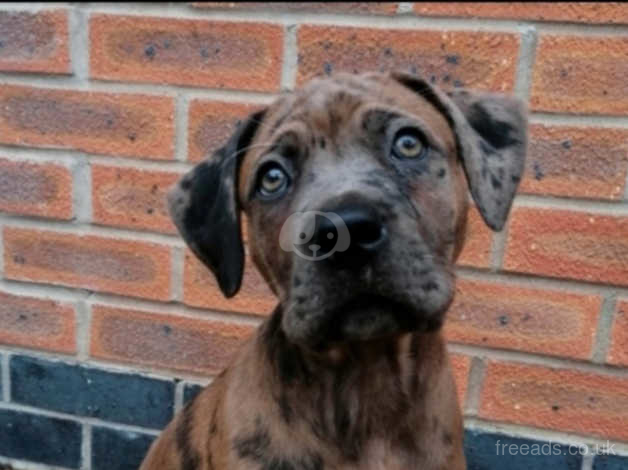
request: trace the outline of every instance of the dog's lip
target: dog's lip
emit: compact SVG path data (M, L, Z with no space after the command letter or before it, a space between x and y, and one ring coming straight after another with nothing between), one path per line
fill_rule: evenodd
M345 319L353 313L368 310L372 311L377 310L384 314L394 314L398 321L405 323L411 320L416 314L420 313L418 307L410 303L402 301L387 295L371 293L367 292L355 295L345 302L341 303L335 310L340 319Z

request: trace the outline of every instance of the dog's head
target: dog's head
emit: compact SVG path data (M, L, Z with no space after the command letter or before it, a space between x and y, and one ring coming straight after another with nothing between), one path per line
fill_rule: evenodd
M486 224L494 230L502 230L523 169L526 144L526 118L521 102L505 96L459 90L446 94L418 77L402 73L382 74L373 73L360 75L343 74L314 80L298 91L283 96L267 108L250 116L220 150L185 175L169 196L170 211L181 234L194 252L214 273L225 296L234 296L241 285L244 257L239 214L244 211L250 224L248 246L252 259L282 303L281 324L287 337L312 348L335 342L363 340L410 331L430 331L439 328L454 295L453 264L461 250L466 226L468 188Z

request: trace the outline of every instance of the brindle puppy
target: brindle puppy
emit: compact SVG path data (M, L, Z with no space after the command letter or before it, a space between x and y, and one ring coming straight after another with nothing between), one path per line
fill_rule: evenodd
M244 210L249 222L248 253L280 301L277 308L224 372L177 416L153 445L141 470L249 469L276 470L383 469L464 470L462 419L445 345L440 328L455 291L453 265L464 243L469 189L486 223L494 230L502 229L522 173L526 144L526 118L522 104L509 97L460 91L445 94L422 79L401 73L372 74L318 78L249 118L217 153L185 175L169 197L172 218L191 249L213 271L225 296L235 296L241 284L245 254L240 227L240 212ZM331 219L299 217L292 214L310 211L336 214ZM336 247L334 237L350 235L348 246ZM296 245L307 235L311 242L309 252ZM332 253L323 259L311 260L316 251Z

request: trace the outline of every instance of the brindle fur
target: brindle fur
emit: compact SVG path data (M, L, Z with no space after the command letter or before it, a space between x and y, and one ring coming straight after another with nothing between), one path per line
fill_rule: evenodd
M240 285L244 260L239 218L242 210L249 220L248 253L279 300L277 308L239 352L231 365L179 413L152 446L140 470L376 470L464 470L462 418L441 325L454 294L453 266L465 239L469 189L486 223L494 229L502 228L522 171L526 140L525 112L515 99L462 91L446 94L417 77L399 73L374 74L340 75L314 80L301 89L285 95L246 122L214 156L188 173L169 196L171 214L185 240L216 276L225 296L235 295ZM362 201L376 208L388 227L391 242L361 273L330 271L324 262L307 261L279 248L279 233L284 222L293 212L332 209L339 202ZM288 194L278 201L259 201L254 195L257 168L269 155L291 161L294 181ZM387 152L390 128L399 118L420 127L431 145L428 156L416 162L392 162ZM390 308L377 304L350 309L351 301L366 293L389 299Z

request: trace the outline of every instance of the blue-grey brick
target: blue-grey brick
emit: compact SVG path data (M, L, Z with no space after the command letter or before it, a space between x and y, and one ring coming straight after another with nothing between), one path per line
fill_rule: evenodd
M11 458L32 461L48 465L78 468L80 464L81 440L82 436L81 427L77 422L10 410L0 410L0 455Z
M509 437L504 435L467 430L465 434L465 453L467 460L467 470L536 470L546 468L554 470L580 470L582 458L575 447L570 450L577 455L570 455L569 448L560 444L526 439ZM523 455L519 452L515 455L510 455L509 446L515 444L520 451L522 445L528 445L527 455ZM535 448L535 453L541 455L532 455ZM505 443L506 447L502 447Z
M188 402L197 396L204 388L203 386L195 384L185 384L184 388L183 397L184 404Z
M23 356L13 356L10 363L12 401L46 409L83 416L94 417L109 421L162 429L173 416L174 391L174 382L148 378L133 374L114 373L92 368Z
M137 470L141 463L155 437L147 434L116 430L102 427L94 427L92 438L92 470Z
M628 470L628 456L610 455L599 455L595 457L593 465L593 470Z

